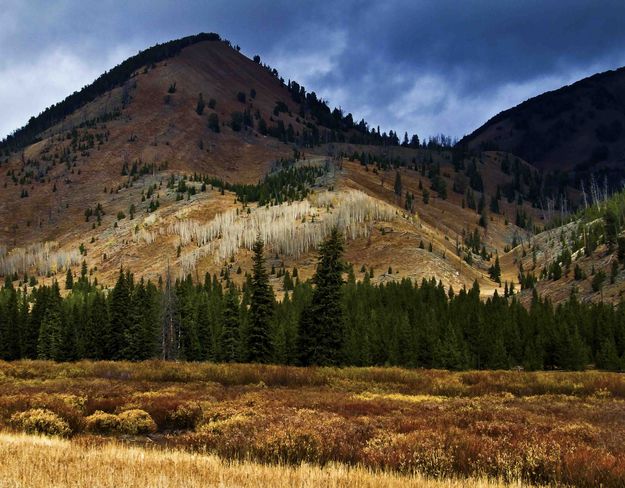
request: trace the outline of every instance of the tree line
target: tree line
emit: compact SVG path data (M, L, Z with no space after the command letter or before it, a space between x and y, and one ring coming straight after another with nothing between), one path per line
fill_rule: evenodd
M329 166L295 166L295 160L281 160L276 163L276 169L256 184L231 183L215 177L194 175L192 181L201 181L204 185L208 184L222 191L226 190L234 192L237 196L238 200L244 203L258 202L259 206L270 204L275 205L290 201L303 200L309 193L311 187L315 185L317 179L329 172Z
M302 365L382 365L457 369L497 369L521 366L527 369L582 369L593 363L601 369L620 370L625 368L625 305L585 304L574 297L557 306L534 293L530 306L523 306L515 296L480 299L479 285L456 292L431 279L418 284L408 280L377 285L372 283L374 271L363 267L358 273L342 261L343 236L335 229L320 247L316 272L311 280L300 282L296 272L282 271L285 292L283 300L277 301L270 283L261 239L255 244L253 268L242 286L236 286L226 273L221 276L207 274L203 282L194 282L191 277L173 281L168 274L157 283L135 279L130 271L121 269L115 286L108 292L90 282L85 265L77 279L67 275L65 287L71 289L64 299L58 282L28 292L14 288L10 280L0 292L0 359L36 358L69 361L81 359L140 360L158 357L174 360L272 363Z

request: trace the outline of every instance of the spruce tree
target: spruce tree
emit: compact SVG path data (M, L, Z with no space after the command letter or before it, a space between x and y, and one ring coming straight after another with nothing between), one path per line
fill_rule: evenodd
M41 327L38 339L37 352L38 359L45 359L60 360L62 352L63 316L62 305L62 301L57 283L55 282L52 286L48 303L41 323Z
M198 115L202 115L205 107L205 104L202 93L199 93L196 108L196 112Z
M272 357L271 322L273 316L275 299L265 267L264 246L262 239L258 237L253 247L253 271L250 283L250 297L249 318L247 332L247 361L265 363L270 362Z
M122 359L124 352L126 336L125 335L130 326L131 314L131 305L129 276L124 275L123 269L120 269L118 279L110 297L110 342L106 347L111 359Z
M396 174L394 184L394 192L396 196L400 197L402 194L402 186L401 175L399 171L396 171Z
M239 358L239 334L240 330L239 301L237 291L233 283L229 282L228 290L225 296L223 319L223 324L219 340L219 357L221 361L228 362L236 362Z
M619 232L618 217L615 212L612 208L607 208L607 209L604 215L604 229L605 241L609 249L611 250L617 242L618 234Z
M5 290L8 294L8 298L5 304L4 309L0 309L0 339L0 358L6 360L12 360L19 359L21 355L20 340L20 333L18 295L17 291L11 286Z
M33 303L29 318L24 328L24 333L22 334L23 348L23 357L35 360L38 356L38 346L40 333L44 316L47 310L51 295L51 288L46 286L42 286L32 291L31 297L33 298Z
M211 313L209 299L206 292L203 290L199 295L197 305L197 330L199 346L199 359L205 361L214 359L213 326L212 328Z
M128 360L140 360L149 358L149 347L146 340L144 320L144 311L148 308L146 288L142 279L135 288L130 301L130 320L128 326L124 331L124 338L123 357Z
M197 328L196 309L194 301L194 290L191 276L189 276L179 284L176 291L180 326L179 333L179 358L190 361L194 361L200 359L200 345L197 333Z
M162 295L161 332L161 347L162 359L177 359L178 353L178 346L179 322L178 305L176 295L173 289L170 270L168 264L165 283L165 288Z
M617 371L621 370L622 364L617 352L613 337L608 337L601 343L599 351L597 355L596 363L599 368L606 370Z
M70 268L68 268L66 274L65 288L68 290L72 290L73 286L73 277L72 272Z
M317 269L312 281L315 286L311 304L303 311L300 321L299 342L299 357L302 365L336 365L342 363L342 350L344 339L344 326L341 294L343 282L342 275L344 265L341 259L343 251L343 236L336 227L320 247Z
M108 309L105 298L100 292L96 292L91 300L87 315L87 321L85 327L85 345L86 357L92 359L112 359L113 353L109 348L111 341L111 335Z
M496 256L495 263L489 269L489 275L491 279L499 284L501 284L501 269L499 259L497 254Z

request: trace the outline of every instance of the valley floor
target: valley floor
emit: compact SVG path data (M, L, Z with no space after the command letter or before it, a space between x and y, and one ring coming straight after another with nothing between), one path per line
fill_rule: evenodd
M292 487L394 488L407 487L440 488L458 488L468 486L487 488L501 488L521 485L480 479L444 480L430 480L417 475L402 475L372 471L363 467L347 467L343 465L333 464L323 467L306 464L296 466L278 465L265 465L249 461L231 462L225 461L216 456L196 454L179 451L131 447L119 443L91 444L24 435L0 434L0 488L50 488L65 487L114 488L170 488L247 487L251 488Z
M503 486L503 482L558 485L620 487L625 486L625 376L616 373L596 372L447 371L388 368L302 368L266 365L162 362L95 362L57 363L42 361L0 362L0 488L57 486L92 487L127 486L344 486ZM57 437L34 437L23 434L46 433Z

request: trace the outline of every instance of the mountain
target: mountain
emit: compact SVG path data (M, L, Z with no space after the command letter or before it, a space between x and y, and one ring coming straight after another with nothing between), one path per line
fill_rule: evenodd
M575 83L530 99L513 108L501 112L472 133L461 140L461 144L473 150L495 149L515 154L544 171L573 171L581 176L606 170L620 177L625 173L625 67L617 70L604 72L581 80Z
M191 275L199 283L207 272L241 283L251 268L251 246L259 232L267 244L272 286L279 293L285 290L284 275L286 270L304 280L314 274L317 245L336 224L347 236L346 256L357 280L366 274L375 282L434 279L455 290L479 282L482 294L503 293L505 281L518 283L519 261L526 258L526 247L555 215L554 207L540 208L543 197L557 198L541 172L518 155L502 151L467 150L438 142L420 143L415 136L401 144L396 132L381 133L337 109L331 109L323 99L293 81L287 83L257 56L250 60L217 34L201 34L151 47L102 75L97 81L48 109L0 143L0 275L29 286L64 279L68 269L76 277L85 273L104 286L114 284L121 266L154 281L163 280L168 269L176 276ZM534 267L549 262L548 239Z

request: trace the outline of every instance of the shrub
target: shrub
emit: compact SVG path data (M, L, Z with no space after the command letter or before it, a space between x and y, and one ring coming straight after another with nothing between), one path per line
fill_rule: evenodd
M156 431L156 424L150 415L143 410L137 409L133 409L121 413L119 416L120 424L120 431L125 434L134 435L139 435L152 433Z
M11 418L11 422L13 426L29 434L39 434L61 436L67 436L72 433L69 425L66 421L52 411L45 409L36 408L14 414Z
M231 115L231 126L233 131L237 131L237 132L241 130L244 124L244 117L243 113L239 112L233 112Z
M196 402L188 402L180 405L172 412L168 415L167 422L172 428L181 430L194 429L202 419L202 410L200 405Z
M595 293L596 292L600 291L603 285L605 278L605 273L602 271L598 271L594 276L591 283L592 289Z
M208 126L212 131L217 133L220 132L220 127L219 118L217 114L215 113L211 113L208 118Z
M99 410L86 418L86 430L93 433L104 434L111 434L118 431L121 423L120 418L116 415L108 413Z

